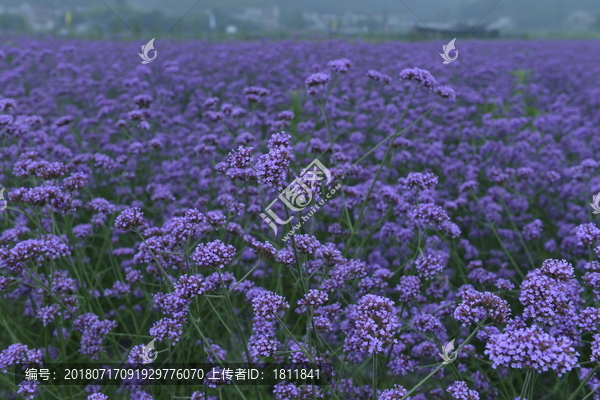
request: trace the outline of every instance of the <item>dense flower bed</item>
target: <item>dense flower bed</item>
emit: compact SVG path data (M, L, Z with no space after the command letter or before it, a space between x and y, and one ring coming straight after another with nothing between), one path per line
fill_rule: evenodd
M437 43L292 42L157 42L158 57L150 64L140 65L136 43L14 38L0 44L0 180L7 201L0 222L0 391L2 398L146 399L384 399L581 399L600 385L596 373L600 359L600 233L589 203L600 188L600 66L595 59L597 44L583 41L461 42L457 61L442 65ZM311 386L285 382L273 386L112 386L60 387L13 380L14 370L55 362L140 363L144 345L155 339L159 363L330 362L336 373L327 385ZM439 353L454 338L456 361L443 363ZM304 172L315 159L327 170ZM600 391L587 398L600 399Z

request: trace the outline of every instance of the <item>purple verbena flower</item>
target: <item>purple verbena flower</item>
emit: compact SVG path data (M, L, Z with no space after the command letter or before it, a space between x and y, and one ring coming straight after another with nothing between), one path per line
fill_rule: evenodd
M400 72L400 78L416 82L420 85L431 90L436 86L436 82L435 78L431 75L429 71L423 69L415 68L411 68L409 69L405 69Z
M127 230L136 228L140 227L144 225L144 214L139 208L135 207L126 210L121 213L116 219L114 225L118 228L123 230Z
M479 393L474 390L470 390L467 385L465 381L455 381L449 388L448 386L447 392L451 394L454 399L459 400L479 400L480 398Z
M347 314L348 318L346 331L347 335L344 345L344 351L350 351L376 353L380 353L384 351L384 347L397 342L394 336L399 325L398 320L395 314L393 301L384 297L368 294L361 298L356 306L352 306Z
M231 245L227 245L217 239L205 244L202 243L198 245L191 256L191 258L195 263L201 267L212 268L214 267L223 269L222 268L229 264L235 255L235 247Z
M516 368L530 368L535 370L539 373L551 369L561 376L575 367L579 355L572 346L572 341L566 337L554 337L542 331L536 326L516 329L507 332L491 335L486 345L484 353L490 357L494 368L501 366Z

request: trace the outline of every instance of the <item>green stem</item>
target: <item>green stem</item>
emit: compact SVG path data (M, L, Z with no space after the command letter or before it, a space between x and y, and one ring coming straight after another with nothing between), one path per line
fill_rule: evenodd
M413 393L425 383L435 374L447 364L442 363L428 375L423 379L406 394L399 400L405 400ZM456 350L456 354L473 338L480 328L478 325L476 328L465 340Z
M133 230L139 235L147 249L150 253L153 259L156 263L161 271L164 275L166 279L166 281L170 283L172 287L174 284L171 280L169 276L160 263L156 257L153 250L148 246L146 241L141 233L137 228Z
M361 205L357 219L354 225L351 229L351 235L348 241L348 245L346 248L348 249L352 247L353 240L357 230L360 226L364 213L365 208L371 194L376 184L385 164L393 146L395 138L401 134L398 131L403 120L411 104L415 94L417 90L414 90L408 104L400 118L400 119L393 135L392 135L384 156L381 162L374 178L368 190L364 200Z
M290 336L292 339L300 349L306 356L312 364L317 364L314 360L309 351L302 344L298 342L292 333L284 323L277 315L276 318L278 321L284 328ZM337 400L340 400L336 393L333 390L333 389L329 383L327 383L327 386L331 389L331 393L334 395Z
M413 122L408 126L401 131L400 132L396 132L390 135L385 138L358 160L351 165L353 166L359 163L367 157L378 148L386 142L386 141L395 136L398 136L403 133L409 129L427 115L433 110L433 106L432 106L416 120Z
M533 370L532 371L531 369L527 371L525 380L521 393L519 397L519 400L523 400L526 399L525 394L530 383L532 378L532 374Z
M574 400L579 392L583 389L584 386L595 373L599 368L597 364L590 372L587 376L580 384L573 394L570 396L568 400Z
M377 354L375 351L373 354L373 375L372 388L373 400L377 400Z

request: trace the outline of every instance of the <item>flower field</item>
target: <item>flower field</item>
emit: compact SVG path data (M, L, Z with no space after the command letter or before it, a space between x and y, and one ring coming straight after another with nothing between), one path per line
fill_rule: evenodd
M441 42L377 43L350 41L155 42L156 60L144 65L138 59L139 42L12 38L0 42L0 186L4 188L0 226L0 398L33 399L351 400L600 399L600 233L592 199L600 190L600 65L597 61L598 43L587 41L459 41L460 58L445 66L440 58ZM124 381L119 384L50 385L42 380L16 378L27 369L39 370L54 363L103 366L145 362L149 342L154 342L152 365L303 363L332 366L332 373L318 385L284 377L274 384L251 385L204 379L182 385Z

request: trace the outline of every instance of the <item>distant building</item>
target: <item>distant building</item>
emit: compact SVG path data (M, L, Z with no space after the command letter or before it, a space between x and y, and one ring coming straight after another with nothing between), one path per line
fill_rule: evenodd
M586 11L577 10L569 14L565 21L563 22L563 26L572 31L585 31L593 28L593 27L596 22L596 17L592 14Z
M485 24L479 24L475 26L462 23L432 23L423 24L423 23L413 25L411 32L414 35L429 37L456 37L493 38L499 36L499 29L489 29Z
M417 19L414 15L410 14L391 14L387 16L386 23L390 32L399 32L406 33L410 32L415 23Z
M47 6L37 4L33 6L27 3L14 7L6 7L0 6L0 15L8 15L19 16L24 19L28 28L35 32L50 32L55 31L62 26L67 26L61 30L67 32L66 28L71 28L73 12L83 13L90 9L87 7L81 6L66 8ZM75 29L78 33L82 33L88 29L81 28L89 25L84 23L76 25Z
M307 23L308 30L322 31L326 31L330 29L334 23L334 21L337 21L338 19L337 15L333 14L321 14L314 12L306 12L302 14L304 19Z
M240 21L247 22L260 26L262 29L271 30L280 28L280 12L278 6L274 6L269 8L249 7L245 8L243 12L234 16L234 18Z
M34 31L50 31L54 29L56 24L56 16L52 8L40 6L34 7L27 3L24 3L17 7L2 7L0 10L0 14L19 15L23 17L27 23L28 26Z
M399 32L408 33L414 25L416 18L409 14L355 13L346 12L340 15L330 14L321 14L314 12L304 12L303 18L307 25L307 29L317 31L334 31L342 33L358 33L381 32L389 33L392 32Z

